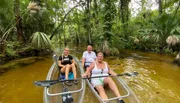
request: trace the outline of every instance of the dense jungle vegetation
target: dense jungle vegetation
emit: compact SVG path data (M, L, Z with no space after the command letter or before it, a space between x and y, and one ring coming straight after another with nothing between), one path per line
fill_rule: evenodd
M0 53L1 61L3 57L4 58L16 58L24 56L38 55L38 51L42 51L49 52L46 50L52 50L58 46L65 46L71 43L77 44L93 44L96 49L104 52L107 54L115 55L119 53L122 49L136 49L146 51L151 51L159 53L168 53L177 55L175 60L179 60L180 50L180 1L178 0L0 0Z

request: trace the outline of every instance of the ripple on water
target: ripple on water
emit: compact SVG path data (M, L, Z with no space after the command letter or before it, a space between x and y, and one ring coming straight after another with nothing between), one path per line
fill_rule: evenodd
M138 97L142 103L179 103L180 101L179 97L180 91L180 90L178 91L177 85L179 84L179 80L178 82L174 77L178 75L168 75L170 74L177 71L179 72L179 70L175 69L171 69L170 71L168 66L173 67L169 66L173 64L167 64L167 62L159 61L156 60L152 61L149 60L145 61L138 60L131 58L126 58L123 62L124 67L123 68L124 72L129 72L136 71L140 74L134 78L130 77L122 77L126 82L132 89Z

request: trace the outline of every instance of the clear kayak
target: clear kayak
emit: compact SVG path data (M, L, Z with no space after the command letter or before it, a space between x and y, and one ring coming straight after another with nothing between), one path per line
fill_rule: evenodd
M123 99L125 103L140 103L140 102L134 93L130 88L119 76L114 76L116 77L112 77L112 78L115 82L118 88L121 95L120 97L116 97L110 89L106 86L105 87L106 93L108 97L108 99L102 99L99 95L98 93L92 85L90 81L90 79L86 79L86 81L89 87L93 93L99 101L101 103L117 103L117 99L123 98L121 99Z
M71 83L74 85L70 86L67 86L63 83L65 82L59 82L50 86L46 87L44 87L44 91L43 96L44 103L83 103L84 96L85 90L85 80L81 79L82 80L78 80L78 84ZM59 75L59 71L57 65L57 58L54 63L52 65L47 75L46 80L55 80L59 78L58 75ZM73 56L74 61L75 59L77 70L77 78L80 78L82 73L84 72L82 66L80 66L80 63L77 57L75 56ZM73 101L71 102L65 101L67 102L62 101L64 100L64 96L66 96L66 100L70 93L71 99L73 98Z

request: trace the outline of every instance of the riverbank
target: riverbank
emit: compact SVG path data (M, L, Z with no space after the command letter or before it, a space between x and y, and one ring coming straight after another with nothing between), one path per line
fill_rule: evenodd
M41 60L44 57L46 57L52 54L52 50L47 49L39 50L30 49L26 49L24 50L18 51L14 51L16 52L15 55L8 55L4 53L5 54L0 53L0 74L1 74L12 68L14 68L18 65L29 65L37 61L37 60Z
M36 62L37 61L45 59L43 58L45 57L35 56L34 57L30 57L22 58L14 60L8 61L10 62L5 61L7 62L0 65L0 74L1 74L9 70L10 69L14 68L18 68L20 66L24 66L32 64Z

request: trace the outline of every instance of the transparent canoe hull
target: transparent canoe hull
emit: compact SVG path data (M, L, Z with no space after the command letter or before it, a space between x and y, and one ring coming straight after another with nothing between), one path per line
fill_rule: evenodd
M44 91L43 96L44 103L62 103L62 95L65 94L71 93L74 100L74 103L83 103L84 96L85 90L85 80L81 79L83 80L79 80L77 85L75 85L72 81L73 85L71 86L66 86L67 89L68 87L68 92L62 92L63 88L63 83L60 82L51 86L47 87L44 87ZM58 79L58 75L59 71L57 67L57 61L55 61L52 65L47 75L46 80L54 80ZM80 67L80 63L77 57L73 56L74 59L76 63L77 71L77 78L80 78L82 73L83 73L83 69L81 65Z
M117 103L117 102L116 100L120 98L122 98L125 102L126 103L140 103L138 99L134 93L124 81L119 77L112 77L112 78L115 82L118 88L121 95L120 97L116 97L113 93L109 88L108 86L105 86L105 90L108 97L108 99L104 100L101 98L97 92L93 87L88 79L86 81L89 87L93 93L99 101L101 103Z

